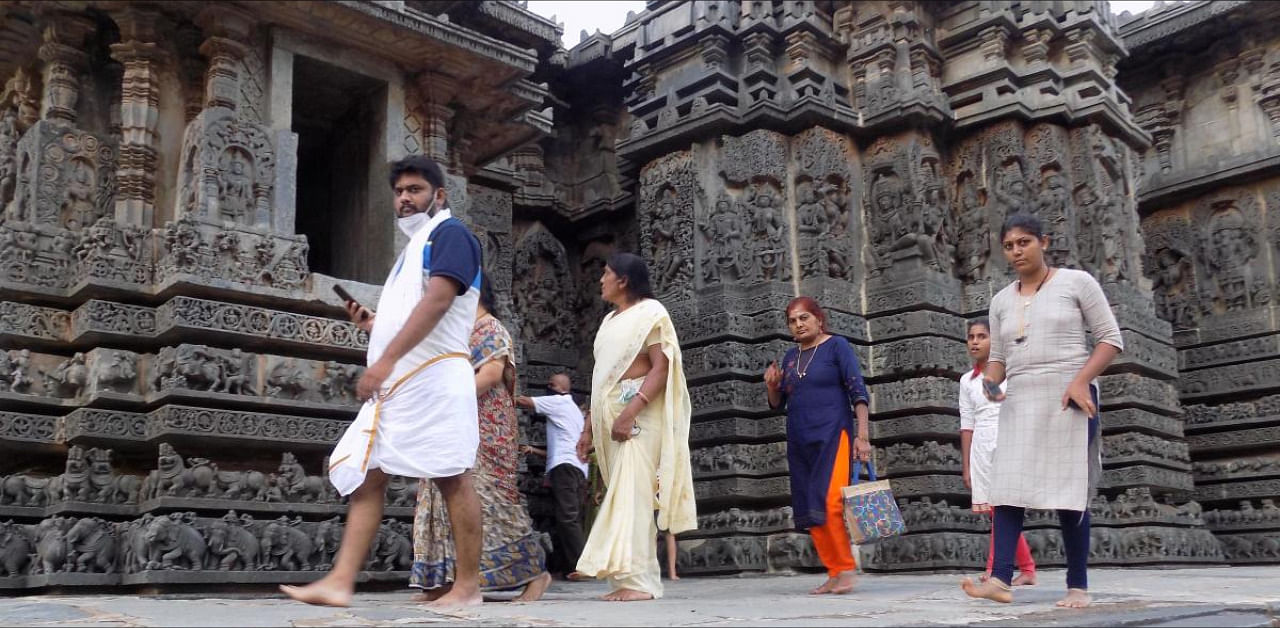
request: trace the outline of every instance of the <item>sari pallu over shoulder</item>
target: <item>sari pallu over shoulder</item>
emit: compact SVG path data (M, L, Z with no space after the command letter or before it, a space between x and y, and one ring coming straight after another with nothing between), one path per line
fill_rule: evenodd
M644 299L621 313L610 313L602 322L594 344L595 366L593 373L591 407L592 411L593 433L597 455L603 457L606 449L602 443L609 438L609 424L613 419L606 409L606 397L643 349L652 331L657 328L662 349L669 362L666 383L660 399L653 399L651 403L661 404L663 418L658 473L662 479L657 496L657 527L676 534L696 528L696 512L688 444L691 415L691 402L683 370L682 355L674 326L664 306L655 299ZM608 468L608 461L602 458L598 461L601 468Z

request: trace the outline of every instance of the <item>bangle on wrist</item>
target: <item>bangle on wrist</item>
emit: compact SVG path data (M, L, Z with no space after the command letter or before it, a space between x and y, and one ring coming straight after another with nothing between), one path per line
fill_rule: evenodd
M640 398L644 401L646 405L652 402L642 391L637 391L636 396Z

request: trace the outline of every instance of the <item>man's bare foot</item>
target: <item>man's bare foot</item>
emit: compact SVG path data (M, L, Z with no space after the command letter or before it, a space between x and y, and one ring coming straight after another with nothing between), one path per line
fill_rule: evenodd
M433 589L424 590L410 597L411 602L433 602L449 592L453 583L449 583Z
M978 577L978 582L983 583L987 582L991 576L990 572L985 572Z
M1062 608L1084 608L1091 605L1091 597L1085 589L1069 588L1066 597L1056 603L1056 606Z
M833 594L846 594L852 592L856 586L857 582L857 576L855 572L851 570L840 573L837 578L835 584L830 591Z
M1037 579L1036 572L1032 571L1024 571L1014 578L1011 584L1013 586L1031 586L1037 584Z
M677 581L675 580L680 580L680 578L677 574L674 569L670 570L669 569L668 575L670 580Z
M579 582L589 580L593 578L576 570L569 573L565 576L566 580L574 582Z
M828 577L828 579L821 585L811 590L809 594L813 595L830 594L837 582L837 577Z
M987 582L979 584L974 582L969 578L964 578L961 584L962 588L969 597L987 599L1001 603L1011 603L1013 599L1012 593L1007 585L994 578L989 579Z
M550 573L544 572L532 581L528 583L521 594L512 600L514 602L534 602L539 600L543 595L551 583L552 579Z
M455 582L449 591L427 605L430 609L461 608L482 605L483 597L478 587L474 584L468 587L459 586Z
M353 587L341 585L332 581L330 576L304 586L280 585L279 590L293 600L317 606L345 607L349 606L354 593Z
M601 599L605 601L619 601L624 602L653 600L652 594L632 589L622 588L604 595Z

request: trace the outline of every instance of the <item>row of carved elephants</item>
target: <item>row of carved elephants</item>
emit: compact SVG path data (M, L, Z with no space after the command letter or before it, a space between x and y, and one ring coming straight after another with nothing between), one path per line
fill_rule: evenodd
M177 512L164 515L146 514L131 521L113 522L97 517L49 517L36 524L0 523L0 586L16 584L3 579L21 576L63 574L134 574L152 571L266 571L301 572L327 570L332 564L344 528L340 516L314 523L285 517L259 520L233 510L219 518L197 517L193 512ZM412 531L409 523L388 519L382 521L364 567L365 571L407 572L412 564Z
M176 390L255 397L272 402L279 400L307 402L350 409L358 404L355 398L355 384L363 370L360 365L253 353L236 348L226 349L190 344L161 347L156 354L142 354L116 349L97 348L67 357L33 352L26 348L0 351L0 391L30 396L66 405L56 400L85 400L104 394L149 397Z
M1120 528L1092 527L1089 560L1091 564L1178 563L1220 563L1226 559L1220 541L1207 530L1182 527L1137 526ZM869 571L958 567L979 567L985 564L989 543L988 535L951 532L934 532L893 538L872 546L865 568ZM1033 556L1038 564L1045 566L1066 564L1061 532L1054 529L1029 529L1025 533Z
M218 464L206 458L181 456L170 444L160 443L155 469L144 476L118 473L112 463L113 450L100 448L85 449L74 445L69 448L64 472L54 476L15 474L0 479L0 512L7 507L29 508L36 507L54 508L65 504L67 508L57 510L74 512L77 505L97 504L115 506L139 506L148 502L168 498L216 500L220 502L255 502L259 504L307 504L330 505L335 512L340 510L344 502L324 476L308 474L293 453L283 453L278 467L273 470L220 470ZM416 503L418 483L399 476L393 476L388 490L387 505L395 507L412 507Z
M1163 524L1191 527L1209 523L1211 517L1219 517L1219 511L1203 512L1200 505L1193 501L1175 507L1156 497L1146 488L1132 488L1111 497L1099 494L1091 501L1090 514L1095 525ZM958 503L953 505L947 500L923 496L917 499L898 498L898 506L908 530L928 529L937 530L969 530L980 531L989 529L990 519L988 515L974 512ZM700 514L696 535L746 532L751 533L774 532L794 529L791 506L768 509L747 509L735 507ZM1056 515L1052 510L1027 510L1025 525L1029 528L1056 526ZM1269 498L1261 510L1248 510L1243 518L1248 521L1280 521L1280 513Z

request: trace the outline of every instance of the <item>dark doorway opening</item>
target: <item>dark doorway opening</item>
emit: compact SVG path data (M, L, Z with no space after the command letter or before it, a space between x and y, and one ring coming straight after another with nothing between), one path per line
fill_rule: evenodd
M340 278L370 283L381 283L386 264L381 260L391 238L389 207L373 207L370 201L377 195L373 187L386 184L373 174L386 168L375 168L373 157L382 153L377 148L382 139L385 113L386 84L382 81L298 54L293 65L292 129L298 136L297 196L295 225L297 232L307 235L310 246L308 262L311 270Z

